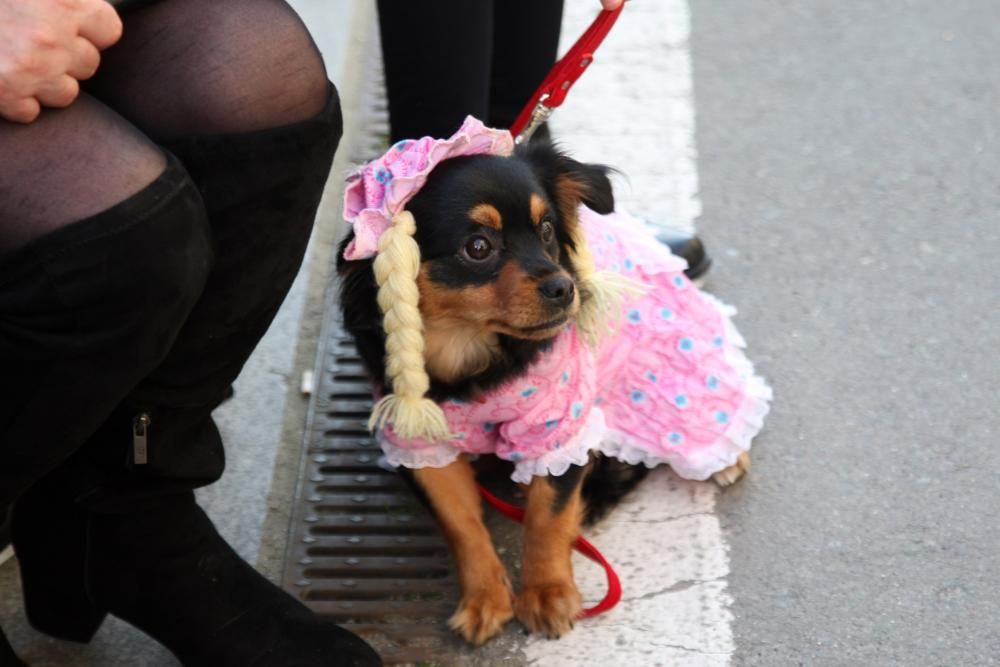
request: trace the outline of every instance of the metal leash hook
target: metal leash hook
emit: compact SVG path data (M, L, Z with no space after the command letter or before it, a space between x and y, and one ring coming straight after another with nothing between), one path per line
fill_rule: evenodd
M546 122L553 112L554 108L546 106L545 102L548 98L548 94L544 94L535 105L531 112L530 118L526 127L514 137L515 144L519 144L530 139L533 134L540 126Z
M551 115L554 109L562 104L570 88L593 61L595 52L617 20L626 3L614 10L602 10L586 31L560 61L558 61L521 111L510 130L518 144L528 140L532 135Z

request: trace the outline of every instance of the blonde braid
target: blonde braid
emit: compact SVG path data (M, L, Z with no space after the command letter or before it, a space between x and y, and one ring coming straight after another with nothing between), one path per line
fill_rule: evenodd
M581 301L580 310L576 318L578 330L589 346L596 347L601 339L614 331L621 317L622 305L627 295L639 295L648 290L647 286L613 271L597 271L595 265L592 253L581 225L578 223L571 227L570 233L574 244L574 250L570 252L570 258L576 270L580 283Z
M452 435L443 411L436 403L425 397L430 381L425 368L423 326L419 308L419 291L416 281L420 267L419 247L413 238L416 228L414 217L409 211L401 211L392 220L392 225L379 239L379 251L373 265L376 281L379 286L377 301L384 315L384 328L386 335L386 372L394 392L383 397L373 408L368 428L374 430L391 423L395 432L404 439L420 438L433 441L450 439Z

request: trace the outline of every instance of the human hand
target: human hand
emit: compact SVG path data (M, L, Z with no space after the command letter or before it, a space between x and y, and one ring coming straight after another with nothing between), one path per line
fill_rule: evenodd
M121 36L122 24L115 10L104 0L0 0L0 118L28 124L38 117L42 106L65 107L72 103L79 94L79 81L90 78L96 71L100 61L99 51L112 46Z
M614 10L624 3L625 0L601 0L601 4L604 10Z

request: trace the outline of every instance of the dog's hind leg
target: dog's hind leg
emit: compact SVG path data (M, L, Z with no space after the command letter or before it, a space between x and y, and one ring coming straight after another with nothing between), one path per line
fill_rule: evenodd
M749 452L742 452L739 456L736 463L714 474L712 478L718 486L725 488L742 479L751 467L751 462Z
M462 598L455 613L449 620L449 625L469 642L478 645L498 633L513 615L511 586L505 569L497 555L488 532L483 522L481 502L475 483L474 471L467 460L461 458L442 468L422 468L414 470L414 478L426 494L449 543L456 561L462 592Z
M560 637L571 629L582 607L582 599L574 580L571 561L572 545L579 534L583 511L581 489L585 468L573 466L561 477L535 477L529 486L525 520L525 537L522 573L522 590L514 602L517 618L532 632L544 633L551 638Z

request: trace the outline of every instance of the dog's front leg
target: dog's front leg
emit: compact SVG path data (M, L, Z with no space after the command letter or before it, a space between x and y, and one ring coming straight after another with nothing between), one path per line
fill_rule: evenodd
M497 555L483 520L481 503L475 482L474 471L467 460L460 458L444 468L422 468L414 470L414 476L429 498L455 558L462 590L462 598L455 613L449 620L449 625L469 642L478 645L498 633L513 614L511 585L505 569Z
M525 537L522 572L522 590L514 603L517 618L531 631L545 634L552 638L560 637L570 630L582 607L582 599L574 581L571 560L572 545L579 534L583 508L581 489L585 468L573 466L561 477L535 477L529 486L525 520Z

